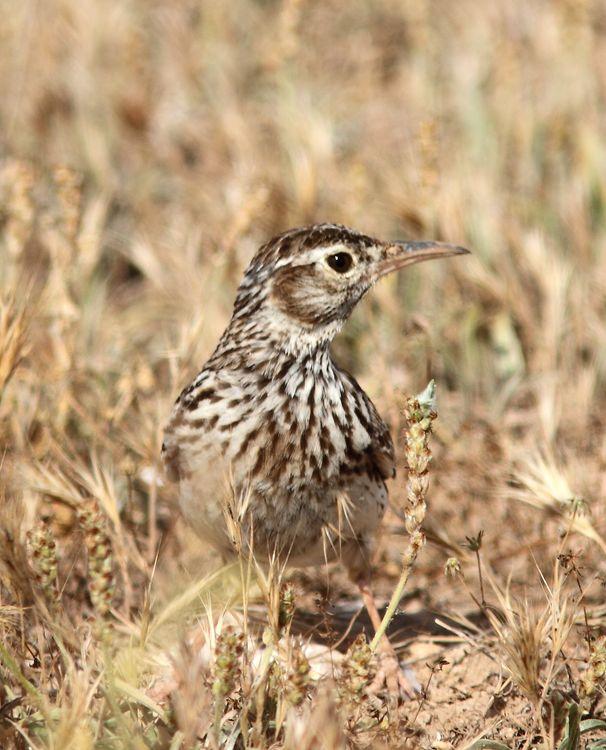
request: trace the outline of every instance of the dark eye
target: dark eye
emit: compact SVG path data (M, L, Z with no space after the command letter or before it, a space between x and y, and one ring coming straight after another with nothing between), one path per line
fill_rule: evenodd
M346 273L351 267L353 262L352 255L342 252L327 256L326 260L329 266L334 270L340 273Z

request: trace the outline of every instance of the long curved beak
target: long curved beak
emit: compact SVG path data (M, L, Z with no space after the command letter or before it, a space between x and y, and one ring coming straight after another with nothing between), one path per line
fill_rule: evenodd
M377 264L378 278L391 272L422 261L459 255L470 254L469 250L460 246L440 242L428 241L416 241L410 242L403 241L386 244L383 254Z

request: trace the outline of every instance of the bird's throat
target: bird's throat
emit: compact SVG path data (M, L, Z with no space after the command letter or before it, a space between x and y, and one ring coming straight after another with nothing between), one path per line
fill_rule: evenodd
M327 355L330 343L342 327L344 321L338 320L319 326L304 326L288 318L278 311L272 309L271 314L259 316L254 320L233 319L221 339L218 346L209 363L215 367L232 369L257 370L270 378L276 376L288 362L303 362L316 359L322 359Z

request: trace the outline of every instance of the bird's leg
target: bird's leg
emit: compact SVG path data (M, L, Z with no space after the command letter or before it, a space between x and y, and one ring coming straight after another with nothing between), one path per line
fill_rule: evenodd
M407 698L412 698L419 687L408 678L401 667L395 648L385 634L380 640L377 650L379 661L379 669L376 676L369 688L369 693L379 693L385 684L389 693L394 699ZM364 605L368 613L375 632L379 630L382 620L378 610L368 580L363 580L358 583Z

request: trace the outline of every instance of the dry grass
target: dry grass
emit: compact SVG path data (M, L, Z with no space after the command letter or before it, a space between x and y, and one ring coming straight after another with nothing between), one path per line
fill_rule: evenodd
M606 354L606 13L598 0L459 2L236 0L229 2L66 1L6 5L0 35L0 467L0 746L6 749L293 747L550 748L602 747L605 714ZM396 711L364 694L376 668L357 620L348 631L355 593L338 570L300 573L259 572L247 561L225 570L179 521L174 490L163 482L159 460L160 434L174 396L211 350L227 319L241 270L257 245L277 230L315 220L339 221L377 235L444 238L473 248L473 258L426 266L385 281L364 301L334 348L342 364L353 370L390 422L404 463L402 399L435 378L439 394L424 547L393 628L424 692ZM377 589L387 602L398 579L406 532L396 513L387 519L376 566ZM396 509L405 506L402 471L391 492Z

